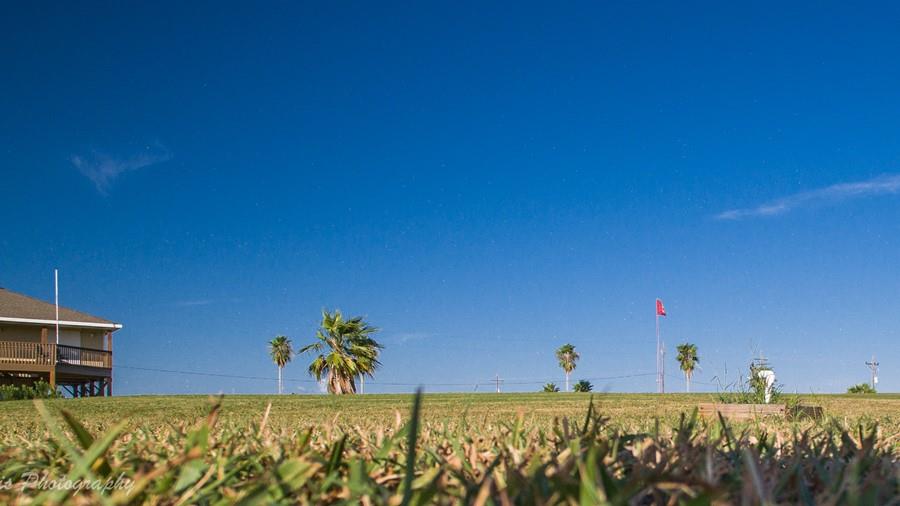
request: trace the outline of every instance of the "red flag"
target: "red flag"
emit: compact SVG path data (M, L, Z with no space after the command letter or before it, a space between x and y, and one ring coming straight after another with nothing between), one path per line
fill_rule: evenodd
M656 299L656 315L665 317L666 316L666 312L663 303L660 299Z

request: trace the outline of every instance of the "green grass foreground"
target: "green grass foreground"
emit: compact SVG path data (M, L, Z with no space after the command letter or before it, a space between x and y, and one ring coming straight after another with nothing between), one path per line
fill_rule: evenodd
M227 396L217 403L204 396L131 397L5 402L0 410L0 503L294 504L298 503L397 504L726 504L730 503L851 504L893 504L900 495L900 395L843 395L801 396L801 403L823 406L827 416L821 420L762 420L743 425L695 419L691 414L697 403L715 400L712 395L570 394L433 394L423 396L416 412L411 395L321 396ZM41 489L26 485L28 476L73 483L130 483L130 487L102 490Z

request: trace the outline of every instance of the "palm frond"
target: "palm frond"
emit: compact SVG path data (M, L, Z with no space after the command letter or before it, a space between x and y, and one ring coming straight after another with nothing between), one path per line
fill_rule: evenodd
M291 340L285 336L278 336L269 341L269 352L272 359L279 367L283 367L293 359L293 352Z

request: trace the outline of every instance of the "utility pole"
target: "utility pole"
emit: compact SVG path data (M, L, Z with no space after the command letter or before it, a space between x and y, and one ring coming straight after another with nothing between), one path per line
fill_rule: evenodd
M874 391L878 382L878 370L879 362L877 362L874 354L871 362L866 361L866 365L870 368L871 372L871 386Z
M496 393L501 393L501 388L500 386L502 381L498 373L495 377L496 389Z

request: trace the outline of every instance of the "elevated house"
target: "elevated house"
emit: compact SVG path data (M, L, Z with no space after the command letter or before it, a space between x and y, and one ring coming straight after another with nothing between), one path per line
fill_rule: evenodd
M0 288L0 384L29 384L41 379L50 383L54 388L58 386L75 397L112 395L113 333L122 328L121 324L67 308L59 307L58 321L55 305L38 299Z

